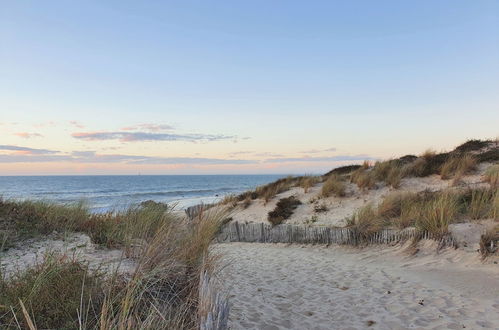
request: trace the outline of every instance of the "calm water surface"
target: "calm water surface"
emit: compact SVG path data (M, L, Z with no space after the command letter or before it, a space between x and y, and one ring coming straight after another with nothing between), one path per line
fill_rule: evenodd
M142 201L149 200L177 204L177 208L183 208L203 202L208 203L219 200L226 194L242 192L283 177L282 175L158 175L151 176L144 175L134 176L0 176L0 196L4 198L29 199L52 201L60 203L70 203L84 200L94 212L100 212L113 209L118 209L137 204Z

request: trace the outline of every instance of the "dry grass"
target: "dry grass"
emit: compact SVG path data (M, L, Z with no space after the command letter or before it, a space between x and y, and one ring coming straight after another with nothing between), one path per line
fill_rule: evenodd
M351 176L351 182L356 184L361 190L366 190L374 188L376 185L375 179L373 175L372 176L372 171L366 170L363 168L359 168L359 169L353 172Z
M495 253L498 251L499 241L499 225L491 229L481 236L480 243L480 252L482 256L483 260L484 259L490 255Z
M378 216L376 211L372 204L368 204L360 209L347 221L347 225L357 233L362 239L366 239L383 228L383 220Z
M11 278L1 277L0 284L0 327L15 326L15 318L26 328L28 320L19 300L23 301L30 319L40 328L125 329L192 329L197 327L198 284L201 272L216 260L207 257L208 246L218 231L225 216L223 212L212 209L202 214L193 221L187 222L158 206L150 205L134 208L120 213L91 216L72 227L89 233L93 240L103 244L122 247L130 257L135 259L137 266L130 278L116 274L102 274L89 270L87 265L64 257L48 258L41 264ZM40 220L39 215L33 218Z
M41 201L14 201L4 200L0 198L0 250L10 247L14 241L51 233L54 231L61 233L78 230L82 223L88 220L89 214L87 207L82 203L78 203L64 206Z
M328 177L328 178L324 183L322 187L321 194L322 197L327 197L333 195L337 197L344 197L346 194L346 186L339 176L335 175L332 175Z
M421 231L429 232L436 237L440 237L448 233L448 225L455 221L460 209L457 196L450 192L445 192L440 194L439 194L434 198L421 205L420 213L415 223L416 227Z
M440 174L442 179L445 180L455 177L459 178L471 172L476 169L477 161L472 155L468 154L463 155L455 156L450 157L441 167Z
M403 177L403 173L401 167L395 164L393 164L390 169L385 180L385 182L393 188L397 189L398 188L399 188Z
M499 164L496 164L491 166L485 171L484 176L484 181L489 183L491 187L499 187Z
M252 201L251 197L249 196L247 196L244 200L242 205L244 209L246 209L251 205Z
M277 203L275 209L268 213L268 218L269 222L273 225L277 225L282 223L291 216L296 208L302 203L297 199L293 196L288 197L280 199Z
M493 210L492 211L493 203L492 203L497 193L497 188L495 192L493 189L473 189L468 192L469 196L469 201L466 206L467 210L467 214L474 220L483 219L491 217Z
M311 188L320 182L320 178L316 176L302 176L304 177L300 177L298 181L298 186L304 189L304 193L307 193L309 190Z

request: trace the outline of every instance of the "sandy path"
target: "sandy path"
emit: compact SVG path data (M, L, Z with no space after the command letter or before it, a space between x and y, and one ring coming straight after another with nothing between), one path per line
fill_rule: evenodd
M359 252L340 247L311 247L242 243L216 245L215 250L221 253L227 265L223 272L226 288L230 290L231 308L230 324L232 329L455 329L499 329L499 278L496 265L484 266L477 270L475 265L453 267L453 263L446 263L452 256L446 259L445 255L420 259L397 256L377 251Z

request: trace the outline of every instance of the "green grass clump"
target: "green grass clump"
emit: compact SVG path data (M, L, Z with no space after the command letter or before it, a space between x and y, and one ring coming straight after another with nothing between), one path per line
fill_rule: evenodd
M354 230L361 238L366 239L383 228L383 221L377 214L376 210L372 204L367 204L356 212L347 222L347 226Z
M496 164L491 166L485 171L484 178L485 182L489 183L491 187L499 187L499 164Z
M468 214L470 218L474 220L483 219L491 217L492 210L493 206L493 201L498 190L488 189L469 189L463 197L465 200L466 213Z
M293 196L288 197L280 199L277 203L275 209L268 213L268 220L272 225L276 225L280 224L290 217L293 213L296 208L303 203L297 199Z
M90 308L100 308L104 300L104 276L97 272L89 272L87 265L80 262L58 256L48 255L43 262L28 270L17 274L10 279L0 278L0 327L15 328L18 321L23 328L28 328L28 320L22 310L21 301L31 316L30 318L41 329L70 329L77 328L79 313L84 320L86 328L97 328L99 320L97 315Z
M41 201L13 201L0 199L0 248L7 248L12 245L14 241L49 234L55 231L62 233L69 231L75 231L79 230L80 225L86 221L90 215L86 206L82 203L77 203L69 205L62 205Z
M416 226L419 230L428 232L438 237L440 237L448 233L448 225L455 221L460 209L457 196L454 193L446 192L438 195L429 201L421 205L420 213L415 223Z
M328 197L332 195L336 196L337 197L344 197L346 194L346 186L339 176L335 175L330 175L324 183L322 187L321 194L322 197Z

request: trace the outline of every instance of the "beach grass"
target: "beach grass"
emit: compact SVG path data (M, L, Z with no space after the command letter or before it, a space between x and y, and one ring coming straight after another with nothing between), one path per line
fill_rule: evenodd
M338 175L330 175L324 183L321 190L321 196L324 197L328 197L332 195L336 196L337 197L344 197L346 194L346 186L345 184Z
M42 262L12 276L1 274L0 280L0 327L16 327L29 328L30 321L38 328L127 329L193 329L197 327L198 317L197 311L199 278L204 269L213 269L217 257L207 255L209 245L219 230L225 216L224 211L210 210L191 221L179 217L161 204L139 206L121 212L93 215L72 206L55 206L24 202L2 202L2 216L15 216L16 226L8 229L12 231L23 230L29 223L34 223L41 228L45 224L51 225L50 229L60 231L81 231L89 235L93 242L103 246L123 249L124 253L135 262L135 269L127 275L116 272L106 273L90 268L88 264L77 260L67 255L47 255ZM21 235L12 236L15 241L48 233L48 228ZM72 212L80 217L70 222L65 218ZM30 216L23 218L21 214Z

